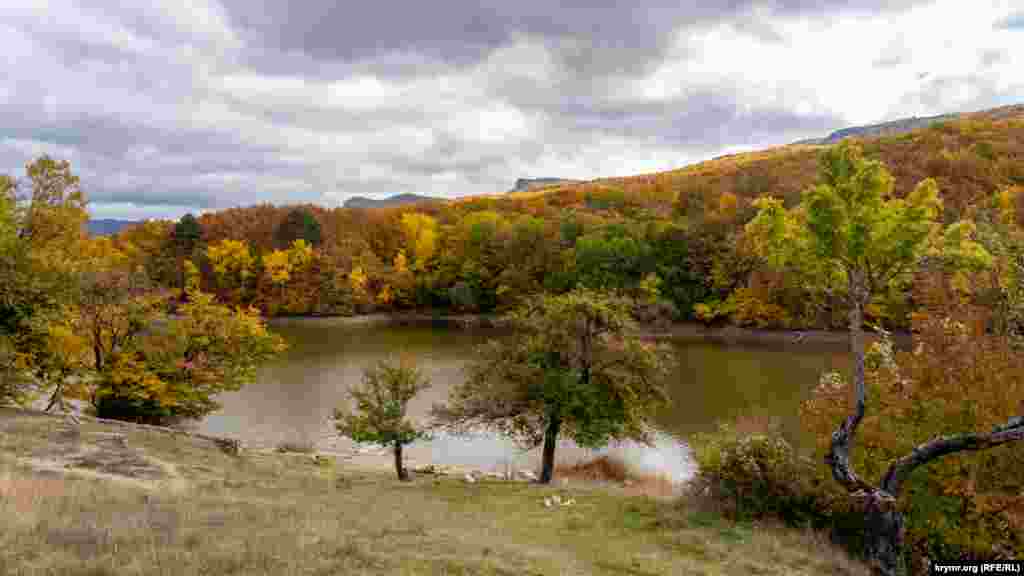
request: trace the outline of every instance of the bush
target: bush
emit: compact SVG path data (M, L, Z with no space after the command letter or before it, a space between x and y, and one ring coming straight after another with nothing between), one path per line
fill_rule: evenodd
M793 526L823 526L827 524L834 496L824 484L813 462L798 456L791 445L779 436L764 434L745 435L737 432L729 425L721 425L717 433L699 436L694 442L694 453L700 469L693 487L722 505L726 516L736 520L749 520L777 518Z
M678 309L670 302L658 299L652 302L646 302L637 304L633 310L633 317L641 324L655 330L665 330L670 328L672 321L680 317Z
M826 533L832 542L845 548L852 556L859 557L864 547L863 511L831 477L829 470L823 463L800 455L793 446L776 433L760 434L742 434L732 426L721 425L717 433L700 435L693 441L695 456L700 469L691 486L692 496L707 500L725 516L735 521L778 520L793 528L802 529L810 528Z

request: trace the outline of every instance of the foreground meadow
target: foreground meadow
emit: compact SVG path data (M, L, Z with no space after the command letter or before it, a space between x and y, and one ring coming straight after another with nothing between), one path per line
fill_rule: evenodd
M232 456L209 440L136 427L84 421L78 434L62 418L0 407L0 573L26 575L299 574L867 574L864 569L814 535L775 527L731 523L693 501L676 501L627 494L574 479L567 484L550 486L486 479L471 484L459 477L417 475L412 482L400 483L390 474L329 457L248 451ZM545 508L544 499L556 495L574 504Z

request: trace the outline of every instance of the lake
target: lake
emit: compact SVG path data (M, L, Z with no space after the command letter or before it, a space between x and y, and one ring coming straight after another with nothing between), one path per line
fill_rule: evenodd
M362 369L397 352L411 353L434 385L411 402L408 414L414 419L425 418L432 404L446 400L449 389L462 380L462 369L476 345L502 333L494 328L455 328L442 325L398 325L377 322L355 323L345 319L289 319L274 321L271 327L288 341L290 348L280 359L262 368L255 383L220 397L223 408L193 426L198 432L237 438L254 448L273 448L284 442L311 443L323 453L350 453L355 447L350 441L337 437L330 419L333 408L343 402L348 385L361 381ZM567 441L558 448L557 461L571 463L609 452L641 471L661 473L683 481L694 471L684 440L691 434L713 430L717 420L748 416L778 420L787 431L796 431L798 405L817 381L821 371L848 368L847 353L841 348L808 344L728 345L671 341L680 363L670 380L671 403L656 416L661 433L653 449L625 442L599 451L582 449ZM467 438L443 435L408 446L405 453L413 465L431 463L502 472L507 466L537 468L539 450L523 452L509 440L488 434ZM382 465L391 461L381 455Z

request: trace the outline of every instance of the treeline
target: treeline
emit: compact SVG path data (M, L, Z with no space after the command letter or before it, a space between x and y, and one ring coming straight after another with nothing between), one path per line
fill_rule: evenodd
M776 328L841 328L848 312L840 295L815 293L795 273L771 269L753 247L743 227L754 215L753 201L769 194L791 207L799 200L800 192L815 183L820 146L796 146L727 157L662 174L595 181L497 197L480 197L383 209L358 209L263 205L225 210L175 222L150 222L122 232L112 241L163 286L181 288L186 260L199 269L203 289L216 293L221 302L256 306L266 315L333 315L418 309L458 313L488 313L508 310L525 297L540 293L563 293L575 286L618 291L632 297L641 316ZM962 219L991 220L992 197L1000 193L1024 215L1024 197L1015 188L1024 182L1024 114L995 112L967 117L913 133L862 142L866 158L880 160L893 174L895 196L904 197L918 180L933 176L939 187L946 223ZM909 285L877 297L866 310L868 320L895 329L907 329L916 303ZM980 290L979 299L996 305L1000 288L994 284Z

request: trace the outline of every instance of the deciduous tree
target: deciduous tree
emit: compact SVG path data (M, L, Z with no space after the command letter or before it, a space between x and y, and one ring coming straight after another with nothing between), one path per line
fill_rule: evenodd
M791 265L806 270L824 291L842 291L849 304L850 347L853 358L852 381L855 398L854 410L833 434L827 460L836 481L866 501L865 521L869 531L865 552L883 575L901 571L902 514L894 504L900 493L902 479L916 468L936 458L967 449L977 449L1024 437L1024 426L988 435L940 438L919 447L910 455L900 460L877 486L862 479L850 464L850 453L859 424L866 414L864 322L864 311L872 297L895 283L908 282L911 273L927 258L960 266L986 266L992 259L971 237L972 225L957 221L942 231L938 219L942 206L934 180L926 179L904 198L892 198L893 179L881 162L865 160L858 145L845 142L826 150L821 156L819 184L805 191L798 207L787 211L779 200L769 197L758 200L759 213L746 227L773 266Z
M606 444L609 440L629 438L649 442L652 410L666 401L665 378L671 357L666 348L639 340L625 300L580 288L562 296L538 296L507 317L516 332L510 339L494 340L481 347L468 367L466 381L453 389L447 406L436 405L433 412L439 422L459 432L481 427L493 429L511 436L529 446L543 445L542 484L552 480L557 439L565 434L581 445L594 447Z
M397 477L403 482L409 479L403 463L402 450L404 446L427 436L425 431L406 418L407 405L419 392L431 386L427 377L406 357L402 357L397 361L382 361L364 371L362 383L349 389L349 395L355 407L346 405L335 410L334 416L337 432L357 442L375 443L392 449Z
M312 247L317 247L321 244L322 238L321 224L308 208L300 207L291 210L275 231L275 246L280 249L285 249L292 245L296 240L302 240Z

